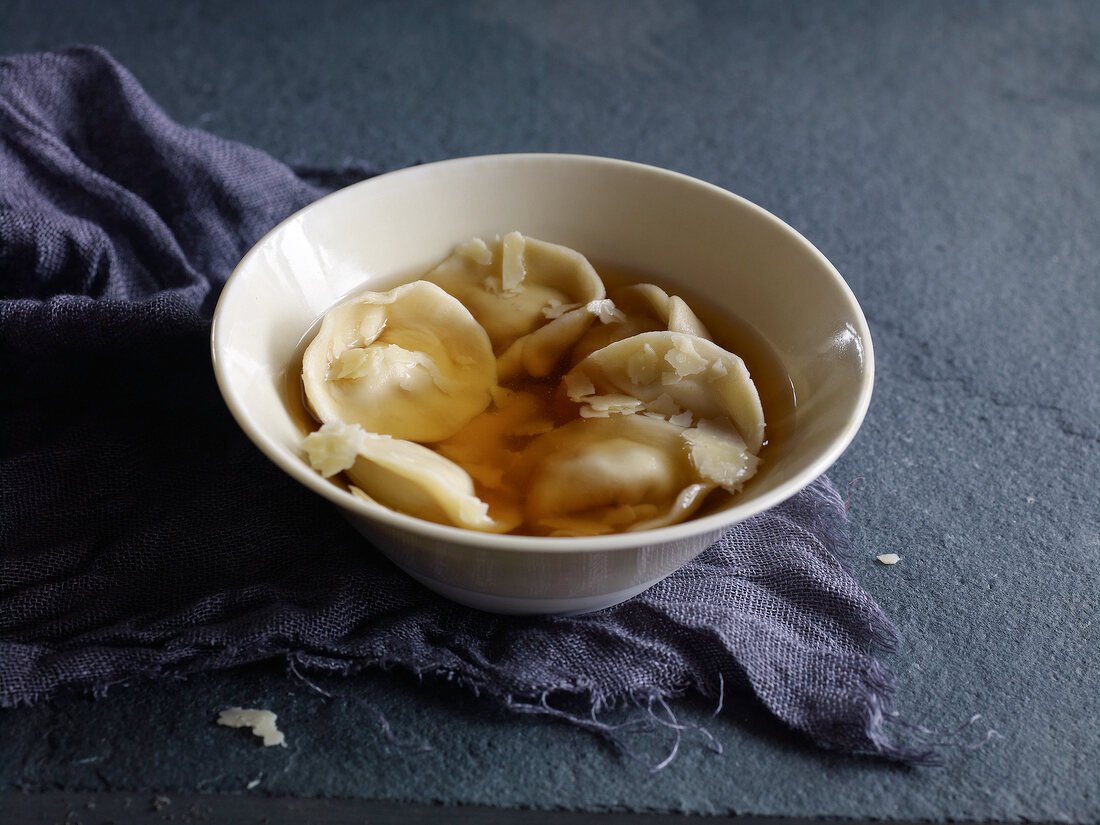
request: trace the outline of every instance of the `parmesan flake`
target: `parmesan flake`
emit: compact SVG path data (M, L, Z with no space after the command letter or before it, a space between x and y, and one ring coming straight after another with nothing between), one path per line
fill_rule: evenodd
M354 347L343 351L331 364L329 374L329 380L359 379L366 376L370 373L373 360L370 356L372 350L360 347Z
M335 420L324 424L321 428L305 437L303 447L311 466L326 479L355 465L365 433L358 424L347 424Z
M634 397L622 394L596 395L585 399L588 403L588 408L597 413L633 413L641 410L644 405L642 401Z
M216 724L233 728L249 727L254 735L262 738L264 746L279 746L286 747L285 735L276 728L277 715L269 710L251 709L245 709L238 707L233 707L220 712Z
M666 353L665 360L674 370L677 375L682 377L694 375L702 372L710 366L710 361L698 353L688 336L676 335L673 339L673 345Z
M598 299L589 302L586 306L588 312L595 315L602 324L617 323L625 322L626 318L625 314L620 310L616 308L613 302L609 299Z
M492 261L492 251L482 239L475 237L457 247L455 252L481 265L489 265Z
M688 446L690 459L700 476L719 485L731 493L737 492L748 478L754 474L759 463L758 457L747 452L743 439L735 432L714 426L703 420L699 426L683 431L682 437Z
M668 420L673 425L681 427L690 427L693 422L693 416L691 412L684 411L686 412L671 416Z
M526 240L522 234L516 230L505 235L502 241L502 254L501 283L503 291L508 293L517 291L526 275L523 257Z
M583 399L587 397L595 394L595 386L588 376L581 372L571 372L565 376L564 381L565 387L569 398L575 402L579 402Z

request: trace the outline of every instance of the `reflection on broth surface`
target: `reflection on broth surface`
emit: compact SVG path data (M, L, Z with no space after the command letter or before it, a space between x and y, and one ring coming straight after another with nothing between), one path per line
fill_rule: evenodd
M391 291L358 291L331 308L306 334L288 371L285 398L313 467L359 496L410 515L476 530L547 536L594 535L656 528L723 507L753 475L759 463L775 459L794 424L795 400L790 380L770 346L751 326L692 296L670 295L645 274L602 263L594 267L576 251L511 233L502 239L464 243L435 269Z

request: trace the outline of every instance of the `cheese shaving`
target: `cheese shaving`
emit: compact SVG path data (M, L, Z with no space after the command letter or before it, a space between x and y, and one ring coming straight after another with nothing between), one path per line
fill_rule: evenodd
M581 411L581 415L587 417L603 417L608 414L619 414L640 412L644 405L642 401L634 397L620 394L608 394L600 396L594 396L587 398L588 404ZM585 416L585 408L592 412L594 416Z
M685 412L669 417L668 421L672 424L682 427L689 427L692 425L694 418L691 412Z
M678 334L674 339L674 345L666 352L665 359L668 364L673 367L675 374L682 377L694 375L702 372L710 366L710 361L698 353L689 338Z
M580 408L579 413L580 417L585 419L594 418L610 418L610 414L607 410L599 411L594 409L590 406L584 406Z
M305 437L303 444L310 465L324 477L328 478L353 466L358 457L360 447L366 434L358 424L349 425L339 421L332 421L324 424L321 428Z
M372 363L370 355L371 350L356 347L347 349L334 360L330 368L329 380L357 379L369 374Z
M597 317L600 322L604 324L625 322L626 318L625 314L615 307L614 303L609 299L597 299L589 302L586 306L587 311Z
M492 251L482 239L476 237L463 244L458 246L455 251L459 254L481 265L489 265L492 261Z
M759 461L758 457L747 452L745 443L737 433L711 425L705 421L697 427L685 430L681 436L688 446L690 458L700 476L719 485L731 493L737 492L748 478L755 474Z
M251 709L245 709L238 707L233 707L220 712L216 724L233 728L249 727L254 735L262 738L264 746L279 746L286 747L285 735L276 728L277 715L269 710Z
M588 376L580 372L573 372L566 375L564 379L565 387L569 398L575 402L579 402L583 399L587 397L595 394L595 386Z
M525 244L525 237L516 230L505 235L502 241L502 254L501 283L503 291L507 293L516 292L526 275L523 257Z

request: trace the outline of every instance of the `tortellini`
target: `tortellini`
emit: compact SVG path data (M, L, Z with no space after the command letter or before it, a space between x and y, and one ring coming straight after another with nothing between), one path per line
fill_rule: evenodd
M490 242L472 238L420 280L387 292L357 294L329 311L303 359L303 385L312 413L324 425L303 444L311 465L327 478L343 472L351 494L418 518L476 530L550 536L581 536L652 529L688 519L716 489L735 494L756 471L766 426L760 398L742 359L719 346L687 304L651 283L620 287L607 294L599 274L579 252L513 232Z
M725 419L735 427L752 453L758 453L764 442L765 424L761 400L742 359L701 337L666 331L642 333L610 344L586 357L564 379L572 399L585 405L580 415L596 416L614 412L651 412L674 419L678 417L686 424Z
M711 336L704 325L687 304L679 296L670 296L658 286L651 284L634 284L609 291L608 296L619 311L619 317L608 323L592 326L574 347L571 359L575 364L591 353L609 344L644 332L665 330L698 336L709 340Z
M678 522L690 516L718 484L700 473L683 437L686 429L663 420L639 415L621 415L599 419L577 419L535 440L523 455L521 477L527 491L524 507L525 521L538 533L549 535L593 535L649 529Z
M490 390L497 385L496 363L486 331L460 302L432 283L417 281L386 292L365 292L339 304L326 314L318 333L303 356L303 386L310 406L318 420L357 423L367 431L426 443L447 438L490 404Z
M350 491L367 500L380 502L394 509L431 521L489 532L506 532L520 524L518 514L508 512L503 520L489 516L487 504L477 497L472 478L457 465L429 448L413 442L365 431L357 425L330 422L305 438L304 447L314 467L327 478L343 470L353 485Z
M454 253L424 277L461 301L485 329L499 358L498 364L502 380L524 374L543 378L586 331L601 308L598 302L606 296L603 282L589 262L579 252L512 232L490 245L476 239L459 247Z

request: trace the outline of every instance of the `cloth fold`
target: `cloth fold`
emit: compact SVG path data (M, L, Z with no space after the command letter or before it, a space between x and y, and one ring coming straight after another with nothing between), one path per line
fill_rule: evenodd
M395 667L450 679L510 708L591 720L601 711L625 705L649 706L692 691L730 705L750 691L781 721L824 747L918 762L931 754L897 743L889 712L895 677L875 657L897 642L892 624L847 570L844 503L825 477L780 506L742 525L671 577L620 607L566 619L491 616L448 603L419 586L370 549L327 503L303 490L266 460L237 429L217 392L208 358L209 319L219 290L240 257L271 226L325 192L261 152L173 122L108 54L94 47L76 48L0 60L0 493L0 706L38 702L68 690L99 692L136 679L181 675L281 656L294 669L347 673L368 667ZM313 180L340 180L342 172L307 172ZM586 714L565 713L558 700L583 705Z

